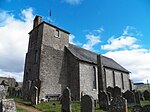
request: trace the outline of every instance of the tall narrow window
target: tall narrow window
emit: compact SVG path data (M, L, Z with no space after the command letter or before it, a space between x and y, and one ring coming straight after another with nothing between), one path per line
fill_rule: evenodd
M113 70L113 82L114 88L116 86L115 77L115 72Z
M94 77L93 84L93 89L96 89L96 69L94 65L93 67L94 75L93 73Z
M59 37L59 30L57 28L55 31L55 37Z
M38 63L38 50L35 50L35 63Z
M123 73L121 73L121 77L122 83L122 88L124 91L124 84Z

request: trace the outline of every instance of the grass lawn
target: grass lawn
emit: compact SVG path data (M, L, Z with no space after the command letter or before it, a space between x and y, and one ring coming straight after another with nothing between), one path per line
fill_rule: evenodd
M60 112L61 110L61 105L59 101L51 101L49 102L42 102L36 105L33 105L33 107L34 107L43 112ZM71 104L72 108L72 112L80 112L80 102L76 101L73 101ZM14 98L16 101L24 104L30 106L32 106L31 104L32 103L28 101L20 98ZM143 106L146 105L150 105L150 101L141 101L141 105ZM98 105L97 103L97 106L95 110L97 110L94 112L106 112L108 111L100 110ZM27 111L22 109L17 107L17 112L29 112ZM132 112L132 109L129 109L128 112Z
M43 102L39 104L35 105L34 104L35 108L36 108L42 111L43 112L60 112L61 110L61 105L59 101L51 101L49 102ZM72 111L73 112L80 112L80 102L76 101L74 101L71 103ZM95 112L108 112L106 111L100 110L99 108L94 109L97 111Z
M30 112L19 107L16 107L16 111L19 112Z

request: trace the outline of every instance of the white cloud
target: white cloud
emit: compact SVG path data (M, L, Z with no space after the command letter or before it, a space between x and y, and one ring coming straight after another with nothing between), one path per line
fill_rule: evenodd
M106 50L112 50L125 49L140 48L140 45L137 44L138 40L137 42L137 36L142 36L142 33L140 31L136 31L138 30L134 27L132 26L128 26L123 30L123 34L117 38L114 37L116 36L111 36L113 37L109 38L107 42L109 43L104 45L103 46L102 44L101 49Z
M87 49L88 50L92 50L93 51L94 50L93 47L94 46L101 42L100 39L102 37L95 35L91 34L87 34L86 37L87 41L88 39L87 43L83 44L83 48Z
M71 4L72 5L76 5L82 2L80 1L82 0L65 0L65 2Z
M14 75L12 76L18 79L18 80L22 80L22 75L20 75L23 71L25 55L27 51L27 48L29 36L28 33L32 28L33 23L32 22L34 17L32 8L22 10L20 17L22 19L16 19L13 14L13 13L7 11L1 10L0 13L0 17L4 17L1 19L0 20L0 58L0 75L2 76L6 74L9 74L10 76ZM21 76L18 76L19 75Z
M82 45L83 44L78 41L75 41L75 36L72 34L70 34L69 37L69 43L79 46L80 46Z
M69 36L69 43L74 44L75 46L74 38L75 40L75 36L71 34Z
M103 45L100 47L104 50L116 50L122 48L137 48L141 46L138 45L133 43L137 42L137 39L135 37L127 36L123 36L116 38L112 37L108 40L108 44L104 45Z
M123 31L123 35L137 36L143 36L143 34L134 27L132 26L126 26L126 27Z

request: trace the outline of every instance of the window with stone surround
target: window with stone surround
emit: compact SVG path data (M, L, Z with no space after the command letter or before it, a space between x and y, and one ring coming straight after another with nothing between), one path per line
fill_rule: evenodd
M97 67L93 66L93 70L94 74L92 75L94 75L93 84L93 89L97 89L96 84L96 68Z
M56 29L55 32L55 37L56 37L60 38L60 34L58 33L60 33L58 29Z
M35 63L38 63L38 50L35 50Z
M122 88L124 91L124 84L123 73L121 73L121 78L122 84Z

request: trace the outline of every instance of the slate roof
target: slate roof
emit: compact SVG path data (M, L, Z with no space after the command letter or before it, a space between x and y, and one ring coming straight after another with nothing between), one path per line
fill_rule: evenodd
M97 64L97 54L88 50L81 48L71 44L69 44L69 46L67 48L78 60L87 62L95 64ZM102 65L106 67L121 71L128 73L131 73L115 61L113 59L103 56L102 57Z

